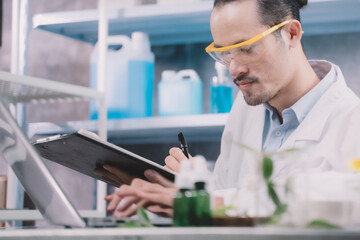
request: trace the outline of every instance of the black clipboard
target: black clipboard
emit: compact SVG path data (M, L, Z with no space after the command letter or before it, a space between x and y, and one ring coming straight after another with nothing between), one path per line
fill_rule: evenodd
M112 183L105 180L93 172L95 168L101 168L105 164L115 166L127 173L137 178L148 180L144 175L144 171L148 169L153 169L169 180L174 181L175 177L175 173L154 162L129 151L120 147L103 140L96 134L86 130L82 129L74 133L52 136L37 140L33 145L43 158L57 163L72 169L89 176L95 178L113 185Z

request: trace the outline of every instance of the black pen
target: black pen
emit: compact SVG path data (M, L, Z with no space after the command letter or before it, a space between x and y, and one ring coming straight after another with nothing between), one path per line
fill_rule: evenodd
M189 157L188 147L184 136L181 131L178 135L178 139L180 144L180 146L184 154L188 159Z

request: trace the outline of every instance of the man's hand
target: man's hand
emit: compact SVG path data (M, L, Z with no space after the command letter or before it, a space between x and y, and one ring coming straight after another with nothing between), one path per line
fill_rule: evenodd
M158 194L150 194L151 193L145 191L141 191L142 187L140 186L147 186L156 185L161 187L153 187L156 188L170 188L174 189L174 183L170 181L157 172L149 169L144 172L144 174L152 183L147 182L143 180L138 179L134 179L131 183L127 185L123 184L112 194L105 197L105 201L109 202L107 209L110 212L114 212L114 217L121 217L130 216L136 213L136 210L141 206L142 206L149 201L157 201ZM165 207L160 204L161 203L160 198L158 204L154 204L146 206L146 209L157 214L161 216L170 216L172 213L172 209L168 207ZM111 177L116 174L122 173L115 167L105 165L104 167L112 174ZM146 198L142 199L142 193L140 192L144 192ZM135 193L137 187L139 187L139 191ZM171 200L172 202L172 195Z
M180 170L180 162L185 159L187 159L186 157L180 148L179 148L174 147L169 150L169 155L165 159L165 168L169 169L175 172L179 172ZM191 156L190 157L191 159Z
M98 168L94 170L94 173L100 176L104 180L111 183L116 186L120 186L123 184L131 184L131 180L135 177L121 170L116 167L109 165L104 165L103 168Z
M139 207L143 206L146 209L152 212L161 216L172 217L172 212L173 198L178 190L173 187L165 187L161 185L148 182L141 179L134 179L130 185L123 185L118 189L116 190L114 194L108 196L104 199L110 202L108 206L108 211L115 211L114 217L128 217L134 215Z

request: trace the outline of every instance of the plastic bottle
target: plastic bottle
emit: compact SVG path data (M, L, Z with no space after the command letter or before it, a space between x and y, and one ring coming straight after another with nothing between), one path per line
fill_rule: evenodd
M190 226L191 212L191 204L190 199L192 195L192 185L191 175L192 169L189 160L181 160L180 170L175 179L175 185L180 191L175 195L174 199L173 210L174 211L173 218L173 226Z
M211 89L211 113L226 113L230 111L232 104L233 100L232 87L232 82L227 71L227 69L223 64L216 62L215 63L215 68L217 72L217 76L214 76L212 80Z
M133 51L130 58L129 63L129 73L128 77L129 85L129 105L128 111L129 117L148 117L152 116L153 103L154 81L154 55L151 51L148 35L142 32L133 32L132 35L132 41Z
M119 50L109 49L107 55L107 83L106 90L108 119L114 119L136 117L147 117L152 116L152 111L154 75L154 56L150 49L150 44L146 33L134 32L131 39L126 36L108 36L108 42L109 46L119 45L123 46ZM97 81L97 61L98 47L97 43L91 56L90 67L90 87L96 89ZM98 106L97 101L90 102L90 119L98 119Z
M164 116L186 115L201 114L202 112L202 82L199 77L197 73L192 69L186 69L178 72L175 77L162 77L162 78L158 85L158 116Z
M190 224L194 226L211 226L211 215L210 196L206 188L206 185L208 181L208 171L206 165L206 161L204 157L200 156L197 156L193 158L194 160L194 169L193 180L195 188L191 197L190 204L193 209L192 211L192 215L190 219Z

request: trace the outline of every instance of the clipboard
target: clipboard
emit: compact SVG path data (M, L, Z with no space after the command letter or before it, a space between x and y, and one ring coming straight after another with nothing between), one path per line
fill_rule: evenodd
M82 129L74 133L68 134L57 135L39 139L33 144L41 156L46 159L62 165L89 176L113 185L112 183L105 180L93 172L97 168L101 168L106 164L114 166L120 169L133 177L148 180L144 175L144 170L151 169L156 171L169 180L174 181L176 173L152 161L127 150L103 140L99 136L92 132Z

